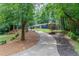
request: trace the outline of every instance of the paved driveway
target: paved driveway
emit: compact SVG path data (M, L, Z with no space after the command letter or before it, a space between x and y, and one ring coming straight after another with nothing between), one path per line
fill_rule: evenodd
M59 54L57 50L57 43L55 39L53 38L54 37L46 33L41 32L37 32L39 35L40 36L39 41L37 44L32 47L28 49L17 53L12 55L13 56L59 56Z

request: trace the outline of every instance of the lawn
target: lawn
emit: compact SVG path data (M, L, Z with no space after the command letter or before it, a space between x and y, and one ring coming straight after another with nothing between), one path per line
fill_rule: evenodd
M0 41L6 40L9 41L13 36L14 38L15 34L12 34L8 35L0 35Z
M54 30L51 32L60 33L64 32L64 30Z
M44 32L48 33L53 31L49 29L48 29L36 28L32 30L35 30Z
M65 31L63 30L54 30L46 29L38 28L36 28L32 30L35 30L45 32L49 33L51 32L60 33Z

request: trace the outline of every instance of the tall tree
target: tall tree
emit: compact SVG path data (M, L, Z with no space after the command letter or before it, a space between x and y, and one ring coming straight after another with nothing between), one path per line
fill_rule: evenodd
M15 4L14 3L12 4L2 4L0 7L1 7L0 12L1 18L3 18L4 22L8 24L10 26L11 25L15 25L15 24L20 22L22 28L22 32L20 33L22 33L21 38L21 40L25 40L25 30L24 30L26 26L29 22L29 21L33 20L34 10L34 5L30 3L25 3L27 4L23 3L19 3ZM27 28L26 29L27 31Z
M20 4L18 5L19 13L20 17L19 18L21 21L22 28L22 32L20 33L22 33L21 38L22 41L25 40L25 32L24 28L25 30L25 25L27 25L30 20L33 20L34 11L34 7L33 4L29 3L26 4L22 3L24 4ZM26 27L26 32L28 30Z

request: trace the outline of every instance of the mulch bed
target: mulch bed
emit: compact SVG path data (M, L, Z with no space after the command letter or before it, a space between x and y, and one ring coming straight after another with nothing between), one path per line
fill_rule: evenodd
M55 35L54 37L56 40L58 45L57 46L58 51L61 57L62 56L78 56L78 55L73 48L73 47L68 40L69 39L67 39L63 36L59 36Z
M26 35L25 36L26 40L24 41L19 40L22 39L19 37L21 37L20 35L17 39L16 37L16 40L6 43L8 44L0 45L0 56L5 56L14 54L21 51L29 48L36 44L38 42L38 38L39 38L37 33L30 31L25 33Z

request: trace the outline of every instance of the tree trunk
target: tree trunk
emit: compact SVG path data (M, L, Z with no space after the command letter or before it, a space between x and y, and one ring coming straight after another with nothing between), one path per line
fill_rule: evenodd
M26 40L25 39L25 21L23 20L21 21L22 27L21 38L22 41Z
M10 33L10 27L9 25L8 30Z
M17 25L16 28L17 32L19 29Z
M15 33L16 32L15 25L13 25L13 32Z
M61 17L61 22L60 20L61 24L61 29L65 30L65 26L64 17Z
M26 23L26 32L28 32L28 27Z

